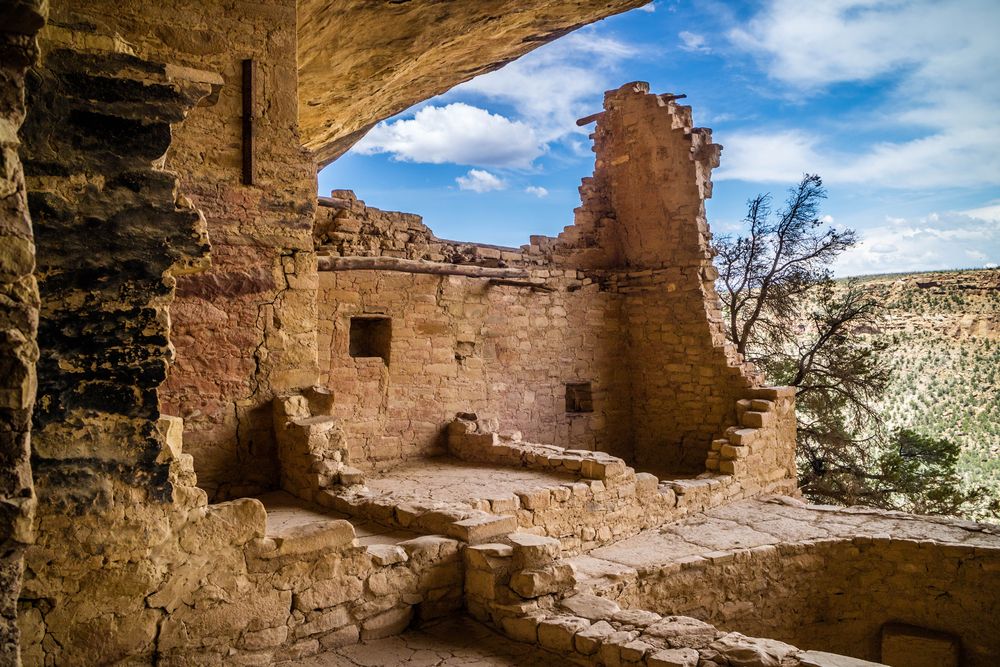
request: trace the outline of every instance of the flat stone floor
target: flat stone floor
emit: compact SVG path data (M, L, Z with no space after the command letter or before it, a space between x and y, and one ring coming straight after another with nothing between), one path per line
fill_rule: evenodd
M303 501L283 491L276 491L257 497L264 505L267 512L267 537L281 537L288 530L295 527L338 519L349 520L354 525L358 545L365 546L380 544L394 544L417 537L416 533L390 528L377 523L359 519L334 511L309 505Z
M578 480L572 475L518 468L472 463L449 457L439 457L412 461L378 473L373 473L366 478L365 485L375 495L388 495L401 500L416 501L426 504L457 502L463 503L513 497L515 492L544 487L552 487Z
M410 631L398 636L356 644L291 663L283 663L292 667L431 667L547 667L561 663L559 657L528 644L514 642L505 638L467 617L453 617Z
M943 543L996 548L1000 545L1000 526L908 515L861 508L800 505L788 499L775 498L770 500L749 500L695 514L681 521L644 531L633 537L592 551L587 555L573 559L585 576L598 577L632 567L641 574L688 557L746 549L769 544L804 542L817 539L861 536L933 541Z

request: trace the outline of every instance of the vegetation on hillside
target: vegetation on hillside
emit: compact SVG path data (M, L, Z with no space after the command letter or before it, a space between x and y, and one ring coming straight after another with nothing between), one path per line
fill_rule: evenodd
M989 408L927 406L936 399L948 400L923 363L947 363L951 347L914 358L909 352L922 348L910 339L928 334L893 328L913 313L942 320L966 313L966 296L940 290L941 281L930 281L921 288L936 289L935 296L889 289L901 299L896 307L870 280L833 281L829 267L835 258L858 242L853 232L833 229L819 217L819 206L826 194L819 177L806 175L780 211L772 212L770 195L760 195L749 202L745 236L719 238L716 244L719 290L726 312L727 335L741 353L763 371L771 383L797 387L799 485L812 501L857 504L924 513L985 517L1000 517L1000 495L982 472L991 468L990 458L961 440L975 424L977 433L996 426L996 372L971 360L969 350L957 352L955 383L983 387L982 398L995 404ZM925 399L923 389L933 386L938 390Z

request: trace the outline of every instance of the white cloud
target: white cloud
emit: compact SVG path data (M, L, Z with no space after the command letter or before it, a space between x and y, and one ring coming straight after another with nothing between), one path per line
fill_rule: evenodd
M686 31L681 31L678 35L682 41L680 48L685 51L694 52L708 53L712 50L706 45L706 39L703 35Z
M466 190L481 193L497 190L505 189L507 186L506 182L497 176L485 170L471 169L466 175L457 177L456 180L461 190Z
M448 94L448 98L479 95L489 101L513 106L519 120L533 128L540 141L547 144L573 136L586 135L588 131L575 126L576 119L593 113L602 109L602 95L604 91L620 83L614 79L616 70L622 61L637 54L639 49L612 38L601 36L592 29L585 28L536 50L496 71L478 77L455 88Z
M651 2L647 4L639 7L638 6L637 11L649 13L654 13L656 10L656 2Z
M724 147L720 168L714 176L714 180L736 179L757 182L798 182L804 173L819 173L828 180L830 176L817 165L820 157L815 149L816 139L810 135L796 130L770 133L741 132L730 134L717 133L716 139L722 141Z
M994 203L992 204L960 212L964 215L982 220L989 221L1000 222L1000 203Z
M922 188L1000 184L1000 60L995 27L1000 24L1000 4L992 0L912 0L834 0L807 4L796 0L772 0L746 26L729 32L731 44L760 59L768 75L796 96L825 92L833 83L890 81L889 93L881 108L874 105L866 118L846 119L870 127L881 121L889 131L901 129L910 137L854 146L825 140L821 136L803 137L796 150L811 149L805 155L814 161L805 170L819 172L830 182L866 183L882 187ZM775 174L772 156L761 155L763 168L756 168L754 158L734 166L730 177L764 181ZM746 136L724 138L731 158Z
M545 150L533 128L527 124L463 103L453 103L445 106L427 106L418 110L413 118L380 123L352 149L357 152L368 155L388 152L395 160L438 164L445 163L486 166L527 168Z
M913 220L888 216L882 224L861 230L862 242L839 258L835 268L840 276L878 273L921 271L970 267L986 267L1000 260L1000 220L990 221L974 218L960 212L933 213Z
M539 198L543 198L548 196L549 192L546 188L539 186L532 186L534 185L525 187L525 192L529 194L533 194Z

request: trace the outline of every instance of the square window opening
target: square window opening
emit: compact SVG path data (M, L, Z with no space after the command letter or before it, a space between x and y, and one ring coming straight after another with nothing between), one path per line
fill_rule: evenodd
M391 334L392 336L391 318L385 317L351 317L350 324L349 353L352 358L381 358L387 366L390 360Z
M592 388L590 382L580 382L578 383L567 383L565 398L566 412L572 414L589 413L593 412Z

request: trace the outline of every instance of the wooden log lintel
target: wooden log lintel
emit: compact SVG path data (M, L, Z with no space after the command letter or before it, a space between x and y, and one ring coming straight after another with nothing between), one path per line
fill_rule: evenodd
M489 280L489 284L496 285L519 287L524 287L539 291L548 292L553 292L557 291L556 288L546 285L522 280L502 279L494 278Z
M351 256L344 257L336 256L319 256L317 268L321 271L340 271L363 270L388 271L437 275L454 275L470 277L508 279L529 278L527 270L516 268L484 267L480 266L455 264L379 256L373 257Z

